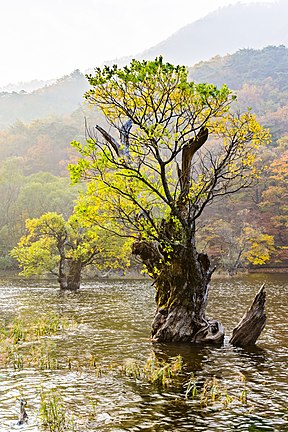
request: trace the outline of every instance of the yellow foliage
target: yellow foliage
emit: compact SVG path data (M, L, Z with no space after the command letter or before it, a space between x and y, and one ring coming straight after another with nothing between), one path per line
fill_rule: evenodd
M188 81L186 67L165 64L161 57L151 62L133 60L130 66L120 69L116 66L96 69L95 76L88 77L91 89L84 95L88 102L102 111L112 131L100 132L83 147L74 143L81 155L80 164L70 167L72 179L76 181L83 179L89 182L88 195L81 211L88 220L93 220L95 209L97 214L97 224L108 231L141 239L159 243L165 252L166 243L173 248L177 242L191 241L191 227L201 214L206 205L219 196L232 193L250 185L251 181L258 176L259 169L256 165L259 147L270 142L270 133L259 124L250 111L238 115L231 108L235 98L225 85L219 88L211 84L198 84ZM201 145L195 146L202 130L208 131L208 141ZM130 121L126 145L123 139L123 128ZM168 235L163 230L163 225L172 227ZM254 251L265 262L266 254ZM166 259L169 264L172 253L168 250ZM184 155L190 154L191 159L188 165Z
M251 227L246 227L244 230L245 237L248 245L248 247L244 254L244 256L248 262L254 265L262 265L269 261L272 252L275 250L274 245L274 239L272 235L264 234L256 230Z

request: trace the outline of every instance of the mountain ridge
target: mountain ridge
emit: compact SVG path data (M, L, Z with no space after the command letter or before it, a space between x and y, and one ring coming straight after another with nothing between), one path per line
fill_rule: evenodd
M206 61L217 55L223 56L234 53L240 49L247 48L261 49L269 45L283 45L288 46L288 34L286 30L286 18L288 14L288 1L280 0L276 3L259 3L243 4L239 3L219 8L203 17L181 28L166 39L140 53L106 61L102 64L111 65L116 63L120 66L126 65L134 58L140 60L144 59L151 60L160 55L167 61L176 64L183 64L190 67L201 61ZM24 83L17 83L2 87L0 91L32 91L36 91L37 79ZM39 81L39 89L51 84L53 79L46 82ZM81 72L85 73L91 73L95 68L91 67L90 69Z
M166 39L155 46L133 56L127 56L116 60L117 64L122 66L130 62L132 58L150 60L160 55L167 61L176 64L191 66L200 61L208 60L217 55L223 56L227 54L231 54L243 48L249 48L260 49L270 45L288 45L288 35L286 31L286 18L288 15L288 4L283 0L281 0L276 3L258 3L229 5L218 9L202 18L195 21L181 28ZM116 62L114 60L104 63L110 65Z

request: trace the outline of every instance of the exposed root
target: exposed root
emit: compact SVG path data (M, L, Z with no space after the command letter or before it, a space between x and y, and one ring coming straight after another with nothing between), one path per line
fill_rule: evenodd
M223 325L219 322L215 320L209 320L207 321L206 322L206 326L202 327L194 336L192 341L193 343L202 344L212 344L219 345L223 343L225 331Z

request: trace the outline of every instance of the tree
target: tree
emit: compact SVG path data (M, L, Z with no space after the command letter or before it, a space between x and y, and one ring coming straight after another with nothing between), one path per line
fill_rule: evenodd
M195 244L197 223L204 210L212 201L249 186L257 174L254 163L260 144L269 140L269 135L257 122L249 111L241 115L232 111L231 105L235 97L225 85L219 89L211 84L196 84L187 80L187 68L164 63L161 57L153 61L132 61L130 66L120 69L116 66L95 69L95 76L88 77L91 88L85 95L88 102L103 111L111 131L96 125L96 133L90 132L90 137L85 145L75 142L73 144L81 154L78 164L70 167L73 181L83 180L97 183L93 191L102 202L102 207L115 222L129 229L135 240L131 251L140 258L154 281L157 309L152 325L152 335L155 340L162 341L218 342L223 340L224 330L220 323L206 317L205 312L208 296L208 287L213 271L207 254L197 252ZM115 132L120 135L120 143L116 137Z
M288 208L287 204L288 196L288 151L280 147L279 150L282 154L270 163L267 178L267 188L263 191L260 206L262 213L262 218L266 224L266 230L275 237L276 252L273 257L274 265L286 267L288 260ZM283 144L285 144L285 140L283 137Z
M231 221L224 220L216 215L214 220L210 220L201 231L201 240L199 246L205 246L213 262L219 267L230 275L236 274L238 270L250 266L261 266L265 264L270 260L272 255L275 251L273 236L266 234L259 226L255 227L249 224L245 219L249 219L249 210L235 211L234 218L231 218ZM237 220L237 224L235 224L235 217Z
M120 244L118 239L108 239L106 231L104 234L97 226L91 227L86 223L75 213L65 222L63 216L53 212L44 214L40 218L29 219L26 221L27 235L23 236L16 247L11 251L11 255L17 259L23 270L22 274L26 276L39 275L50 273L57 276L61 289L66 290L78 290L80 286L82 271L85 267L95 265L99 267L112 267L120 264L124 265L128 263L126 250L123 244Z
M4 269L15 266L15 262L9 255L10 250L17 244L25 232L25 220L40 217L43 213L52 212L62 213L67 219L73 211L74 202L79 194L79 187L75 188L71 187L71 182L68 177L62 178L54 176L49 173L39 173L26 176L23 174L25 162L22 158L11 157L0 164L0 199L1 203L0 214L0 268Z

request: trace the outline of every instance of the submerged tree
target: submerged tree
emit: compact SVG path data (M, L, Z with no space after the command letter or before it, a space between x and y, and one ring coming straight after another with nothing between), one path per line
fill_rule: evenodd
M97 226L92 227L84 223L77 214L73 214L66 222L62 215L55 213L47 213L36 219L30 219L26 220L27 235L23 236L16 247L11 251L11 255L16 258L23 270L22 274L26 276L37 275L41 275L49 273L57 277L61 289L66 290L78 290L80 287L82 272L85 267L93 265L102 268L111 268L128 263L127 254L123 242L120 245L119 238L108 238L106 233ZM115 248L119 254L115 255Z
M95 76L88 76L91 89L84 95L88 102L101 109L109 126L108 130L97 124L95 133L90 131L87 144L73 143L82 156L76 165L70 167L73 181L85 180L91 183L94 196L102 201L102 208L107 216L120 226L124 226L134 238L131 252L141 258L149 274L154 280L157 308L152 326L152 336L157 341L220 342L225 332L220 322L206 318L205 312L208 296L208 286L213 272L207 255L196 250L195 241L198 221L207 205L224 195L234 193L250 185L257 174L254 162L259 146L269 139L268 133L258 124L254 116L249 111L241 115L232 111L231 105L235 97L225 85L219 89L211 84L196 84L187 80L186 67L164 64L161 57L153 61L132 61L131 66L120 69L116 66L96 70Z

